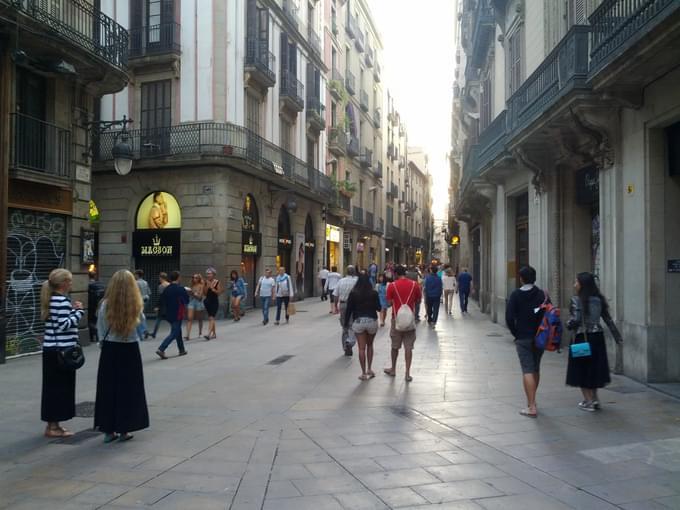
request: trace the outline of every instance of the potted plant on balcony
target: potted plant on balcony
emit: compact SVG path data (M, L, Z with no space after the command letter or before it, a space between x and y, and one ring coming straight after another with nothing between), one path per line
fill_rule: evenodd
M349 198L353 197L356 191L356 185L350 181L346 180L340 182L340 186L338 190L340 194Z

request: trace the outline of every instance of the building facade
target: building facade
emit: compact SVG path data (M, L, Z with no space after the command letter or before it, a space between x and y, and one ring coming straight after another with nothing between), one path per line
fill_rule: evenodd
M680 100L674 84L680 76L676 63L680 60L680 3L667 0L571 0L565 3L479 0L465 3L460 17L461 40L466 62L461 98L464 155L455 216L468 227L469 256L460 262L471 266L481 308L501 321L509 292L518 284L518 268L529 263L538 270L538 284L550 291L553 300L566 308L577 272L588 271L596 275L626 342L612 350L611 360L626 374L644 382L680 381L680 319L671 312L680 295L680 232L673 218L680 195L678 163Z
M0 237L3 241L0 253L0 363L6 358L40 351L40 340L45 330L40 315L40 286L54 268L68 268L74 275L72 297L87 304L88 267L94 262L95 233L89 207L91 192L91 136L96 118L95 102L100 96L121 90L127 84L128 32L99 9L97 2L66 0L48 2L0 0L0 9L0 184Z

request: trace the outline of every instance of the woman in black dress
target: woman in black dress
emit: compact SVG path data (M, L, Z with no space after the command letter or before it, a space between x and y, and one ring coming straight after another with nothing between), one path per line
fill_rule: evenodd
M224 291L220 283L216 278L216 271L213 267L206 269L205 294L204 304L209 323L208 328L208 334L203 337L207 340L216 338L216 326L215 319L219 306L219 295Z
M98 314L97 330L102 346L97 377L97 386L94 425L105 433L104 443L108 443L118 439L125 441L134 437L129 432L143 429L149 427L149 418L144 385L143 369L136 329L141 317L143 308L143 300L132 273L126 270L119 270L111 278Z
M594 277L590 272L578 273L574 286L575 294L571 299L569 318L567 324L568 329L576 331L576 335L572 343L578 343L587 342L590 346L591 355L586 356L574 357L570 348L567 372L566 384L581 389L584 399L578 405L581 410L593 412L601 408L596 389L606 386L611 381L607 353L602 326L599 320L604 316L608 316L608 306L605 297L601 294Z

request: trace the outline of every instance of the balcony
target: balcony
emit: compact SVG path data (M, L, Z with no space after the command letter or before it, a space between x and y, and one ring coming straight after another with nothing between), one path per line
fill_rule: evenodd
M404 156L400 156L399 158L399 162L398 164L399 168L405 168L406 164L406 159Z
M336 192L332 198L329 204L330 208L330 213L336 216L339 216L347 218L351 215L351 200L349 197Z
M130 36L129 63L131 68L136 68L148 63L157 64L163 62L176 62L181 54L181 24L174 22L169 22L156 25L136 28L130 30L129 38Z
M485 130L481 132L478 138L478 154L477 163L481 169L494 160L504 152L507 139L508 128L507 123L507 114L505 109L490 123Z
M183 165L200 164L206 160L214 162L224 161L224 168L235 168L247 174L273 182L283 187L294 185L296 193L315 198L322 197L327 201L333 196L333 186L329 177L283 149L242 126L221 122L200 122L169 126L165 128L128 130L128 140L133 148L133 159L138 160L135 164L135 172L142 172L146 169L164 168L176 159L180 159ZM96 171L107 170L112 171L112 149L120 132L101 133L95 160L108 163L97 166Z
M347 70L346 72L345 81L345 87L347 91L350 95L354 96L356 92L355 77L351 71Z
M347 35L350 39L354 39L359 30L358 29L358 23L356 19L348 12L347 21L345 27Z
M380 65L376 60L373 70L374 79L376 83L380 83L381 81L381 67Z
M363 168L367 169L371 167L372 165L372 157L373 153L372 150L368 149L369 148L364 148L364 150L360 157L360 166Z
M380 129L381 127L382 113L380 108L376 108L374 111L373 116L373 122L374 126L376 129Z
M128 31L114 20L95 8L87 2L76 0L62 0L49 2L45 0L3 0L2 5L2 22L6 21L17 26L20 30L20 47L30 56L38 55L45 59L65 59L78 70L78 79L84 84L92 84L91 91L97 95L119 92L128 82L127 70L130 44ZM12 27L11 34L16 30Z
M331 127L329 135L328 150L333 154L338 157L342 157L346 155L347 145L347 141L345 131L339 127Z
M650 47L650 35L653 29L669 18L673 14L680 10L680 3L676 0L604 0L595 10L589 18L591 29L591 77L596 75L608 65L618 59L624 59L625 54L642 39L646 38L646 49ZM658 50L653 52L659 55L665 53L667 57L669 52ZM645 56L642 60L650 58Z
M304 86L295 76L292 72L286 69L283 69L281 75L280 96L283 106L294 112L301 112L304 108Z
M360 107L364 112L368 112L369 110L369 98L368 94L365 90L361 90L360 93Z
M570 92L580 89L588 89L586 82L588 71L588 35L589 27L580 25L574 25L565 36L531 75L527 78L513 95L509 98L508 103L509 126L514 136L520 133L527 128L557 102Z
M333 14L331 22L331 30L333 35L336 36L339 34L339 28L337 19L337 15Z
M319 98L312 97L308 97L306 102L307 110L307 119L310 129L318 133L326 128L325 120L325 106L321 102Z
M246 73L246 82L253 82L265 89L274 86L276 82L275 61L275 55L268 50L268 46L260 43L255 37L249 36L246 41L246 52L244 69Z
M319 35L310 26L308 29L308 40L312 49L316 54L316 55L320 57L322 53L321 42Z
M364 213L363 208L357 206L353 206L352 211L352 222L356 225L363 226L364 220Z
M357 29L357 31L355 41L355 45L356 49L360 52L364 52L365 46L365 36L363 32L361 30Z
M21 173L26 170L40 175L34 175L42 182L45 176L61 178L71 178L71 131L58 126L23 114L16 113L11 115L12 139L10 150L10 168Z
M293 2L293 0L283 0L283 9L285 18L297 29L300 21L298 15L298 8Z
M364 225L368 230L373 231L375 223L374 220L374 213L372 212L366 211L365 214L365 218Z
M394 199L398 198L399 194L399 190L397 185L391 182L390 186L387 191L388 195L393 199Z
M487 55L488 49L491 43L495 29L495 22L494 11L492 7L484 6L485 2L479 1L475 16L475 24L472 36L471 46L472 50L471 57L472 65L477 68L481 67Z
M356 136L350 135L347 145L347 155L350 157L358 157L360 149L359 146L359 141Z
M374 166L374 176L378 179L382 179L383 177L383 167L382 162L378 161Z
M374 64L374 51L372 47L368 45L366 50L365 57L365 63L367 67L372 68Z
M341 100L344 94L344 79L342 73L337 69L333 67L331 75L332 78L328 85L329 91L332 96L337 100Z
M377 218L377 220L374 225L374 229L373 230L375 234L379 235L383 235L385 232L385 228L384 219L382 218Z
M396 160L396 149L394 144L390 143L388 146L387 151L387 155L391 162L392 161Z

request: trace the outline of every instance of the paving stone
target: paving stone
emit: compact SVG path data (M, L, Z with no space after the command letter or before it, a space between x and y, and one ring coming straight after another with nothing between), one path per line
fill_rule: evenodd
M464 481L460 481L416 486L412 489L431 503L440 503L459 500L475 500L479 498L489 498L502 495L502 493L487 484L477 480L468 480Z
M390 508L371 492L367 491L359 491L361 492L343 493L334 494L335 499L339 501L342 506L347 510L381 510Z
M476 501L483 508L489 510L569 510L573 507L571 507L542 495L533 494L529 495L518 495L504 496L496 498L481 499Z
M427 504L427 501L413 490L407 487L401 487L403 488L384 489L376 490L375 493L390 506L394 508L402 507L406 506Z
M635 480L631 480L612 482L607 484L591 486L585 490L590 493L605 500L614 504L618 504L655 499L664 497L677 495L677 493L672 489L648 479L639 479Z
M192 492L222 493L231 492L235 492L241 479L237 477L216 476L210 475L173 472L167 472L145 483L144 486L158 488Z
M486 463L479 463L477 464L468 464L441 466L428 467L427 471L434 475L439 479L446 482L460 480L464 480L479 479L495 477L504 477L506 473Z
M298 497L303 495L290 481L284 480L279 481L271 481L267 487L266 498L271 499L293 497Z
M136 487L110 502L112 505L125 506L150 506L163 498L173 491L170 489L164 489L148 487Z
M344 510L340 502L333 497L328 495L321 496L309 496L294 498L279 499L269 500L265 500L263 510Z
M445 458L435 453L418 453L416 454L408 454L383 457L377 457L373 460L387 470L398 469L403 469L415 467L441 466L451 464Z
M333 494L337 493L359 491L364 488L354 478L347 474L341 476L322 478L313 478L302 480L296 480L292 481L296 488L305 496L312 496L326 494Z
M368 487L373 490L378 489L405 487L439 482L440 480L422 468L415 468L411 469L407 469L387 471L378 473L371 473L359 475L359 479Z
M104 484L97 484L74 497L71 501L78 503L90 503L100 505L102 505L110 502L133 489L134 487L118 485Z
M191 508L206 510L224 510L230 506L232 499L233 493L210 494L182 491L177 490L171 493L167 496L150 507L153 510L157 509L168 510L184 510Z
M276 466L272 469L271 476L271 481L300 479L309 478L315 476L302 464L288 464L284 465Z

